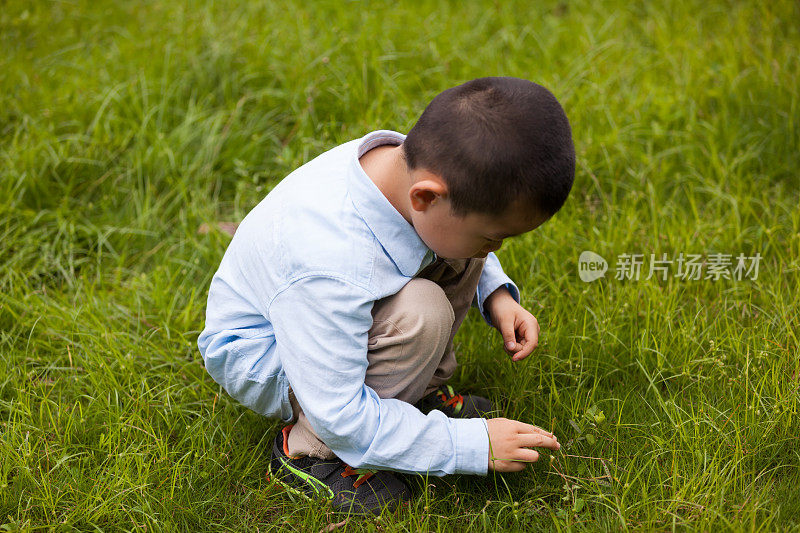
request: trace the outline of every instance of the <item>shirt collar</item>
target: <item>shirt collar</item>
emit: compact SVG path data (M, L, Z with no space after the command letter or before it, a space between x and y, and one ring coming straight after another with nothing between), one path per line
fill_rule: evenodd
M364 171L359 162L359 158L370 149L386 144L401 145L405 137L402 133L386 130L378 130L365 135L358 143L352 157L353 171L348 184L349 192L356 210L366 223L386 252L404 276L412 277L429 263L434 254L418 236L415 230L394 207Z

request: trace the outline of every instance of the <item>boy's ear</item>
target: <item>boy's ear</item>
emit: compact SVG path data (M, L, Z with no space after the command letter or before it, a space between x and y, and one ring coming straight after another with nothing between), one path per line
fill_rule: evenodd
M418 170L415 177L416 179L409 190L409 195L412 207L415 211L424 211L438 202L447 199L448 195L448 191L447 186L439 176L426 170Z

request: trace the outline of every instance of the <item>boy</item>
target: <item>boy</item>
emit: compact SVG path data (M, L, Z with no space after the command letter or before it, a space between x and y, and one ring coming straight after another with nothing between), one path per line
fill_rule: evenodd
M335 509L374 513L409 499L408 487L390 471L444 474L521 470L539 454L530 447L560 448L555 436L535 426L502 418L484 419L491 406L487 399L456 394L446 383L457 365L451 342L471 304L477 307L488 324L501 331L506 352L519 362L537 346L539 327L534 317L519 305L519 292L493 255L505 238L533 230L561 208L571 188L574 174L574 151L568 119L551 92L525 79L480 78L445 91L432 100L408 135L380 130L334 148L289 174L243 219L210 286L205 329L197 340L209 374L239 402L263 415L294 422L276 435L270 469L278 481L302 494L329 497Z

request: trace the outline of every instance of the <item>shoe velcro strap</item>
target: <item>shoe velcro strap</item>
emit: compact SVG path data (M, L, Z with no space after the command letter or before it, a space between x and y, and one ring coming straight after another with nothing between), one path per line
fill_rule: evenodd
M326 478L336 471L342 468L342 462L337 460L333 460L331 461L321 461L311 466L311 473L315 478L322 479Z

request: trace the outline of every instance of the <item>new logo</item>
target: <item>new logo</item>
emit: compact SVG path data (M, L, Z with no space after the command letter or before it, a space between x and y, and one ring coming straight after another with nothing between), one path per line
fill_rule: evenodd
M603 277L608 269L608 263L603 257L591 251L583 251L579 257L579 275L581 280L585 282L591 282Z

